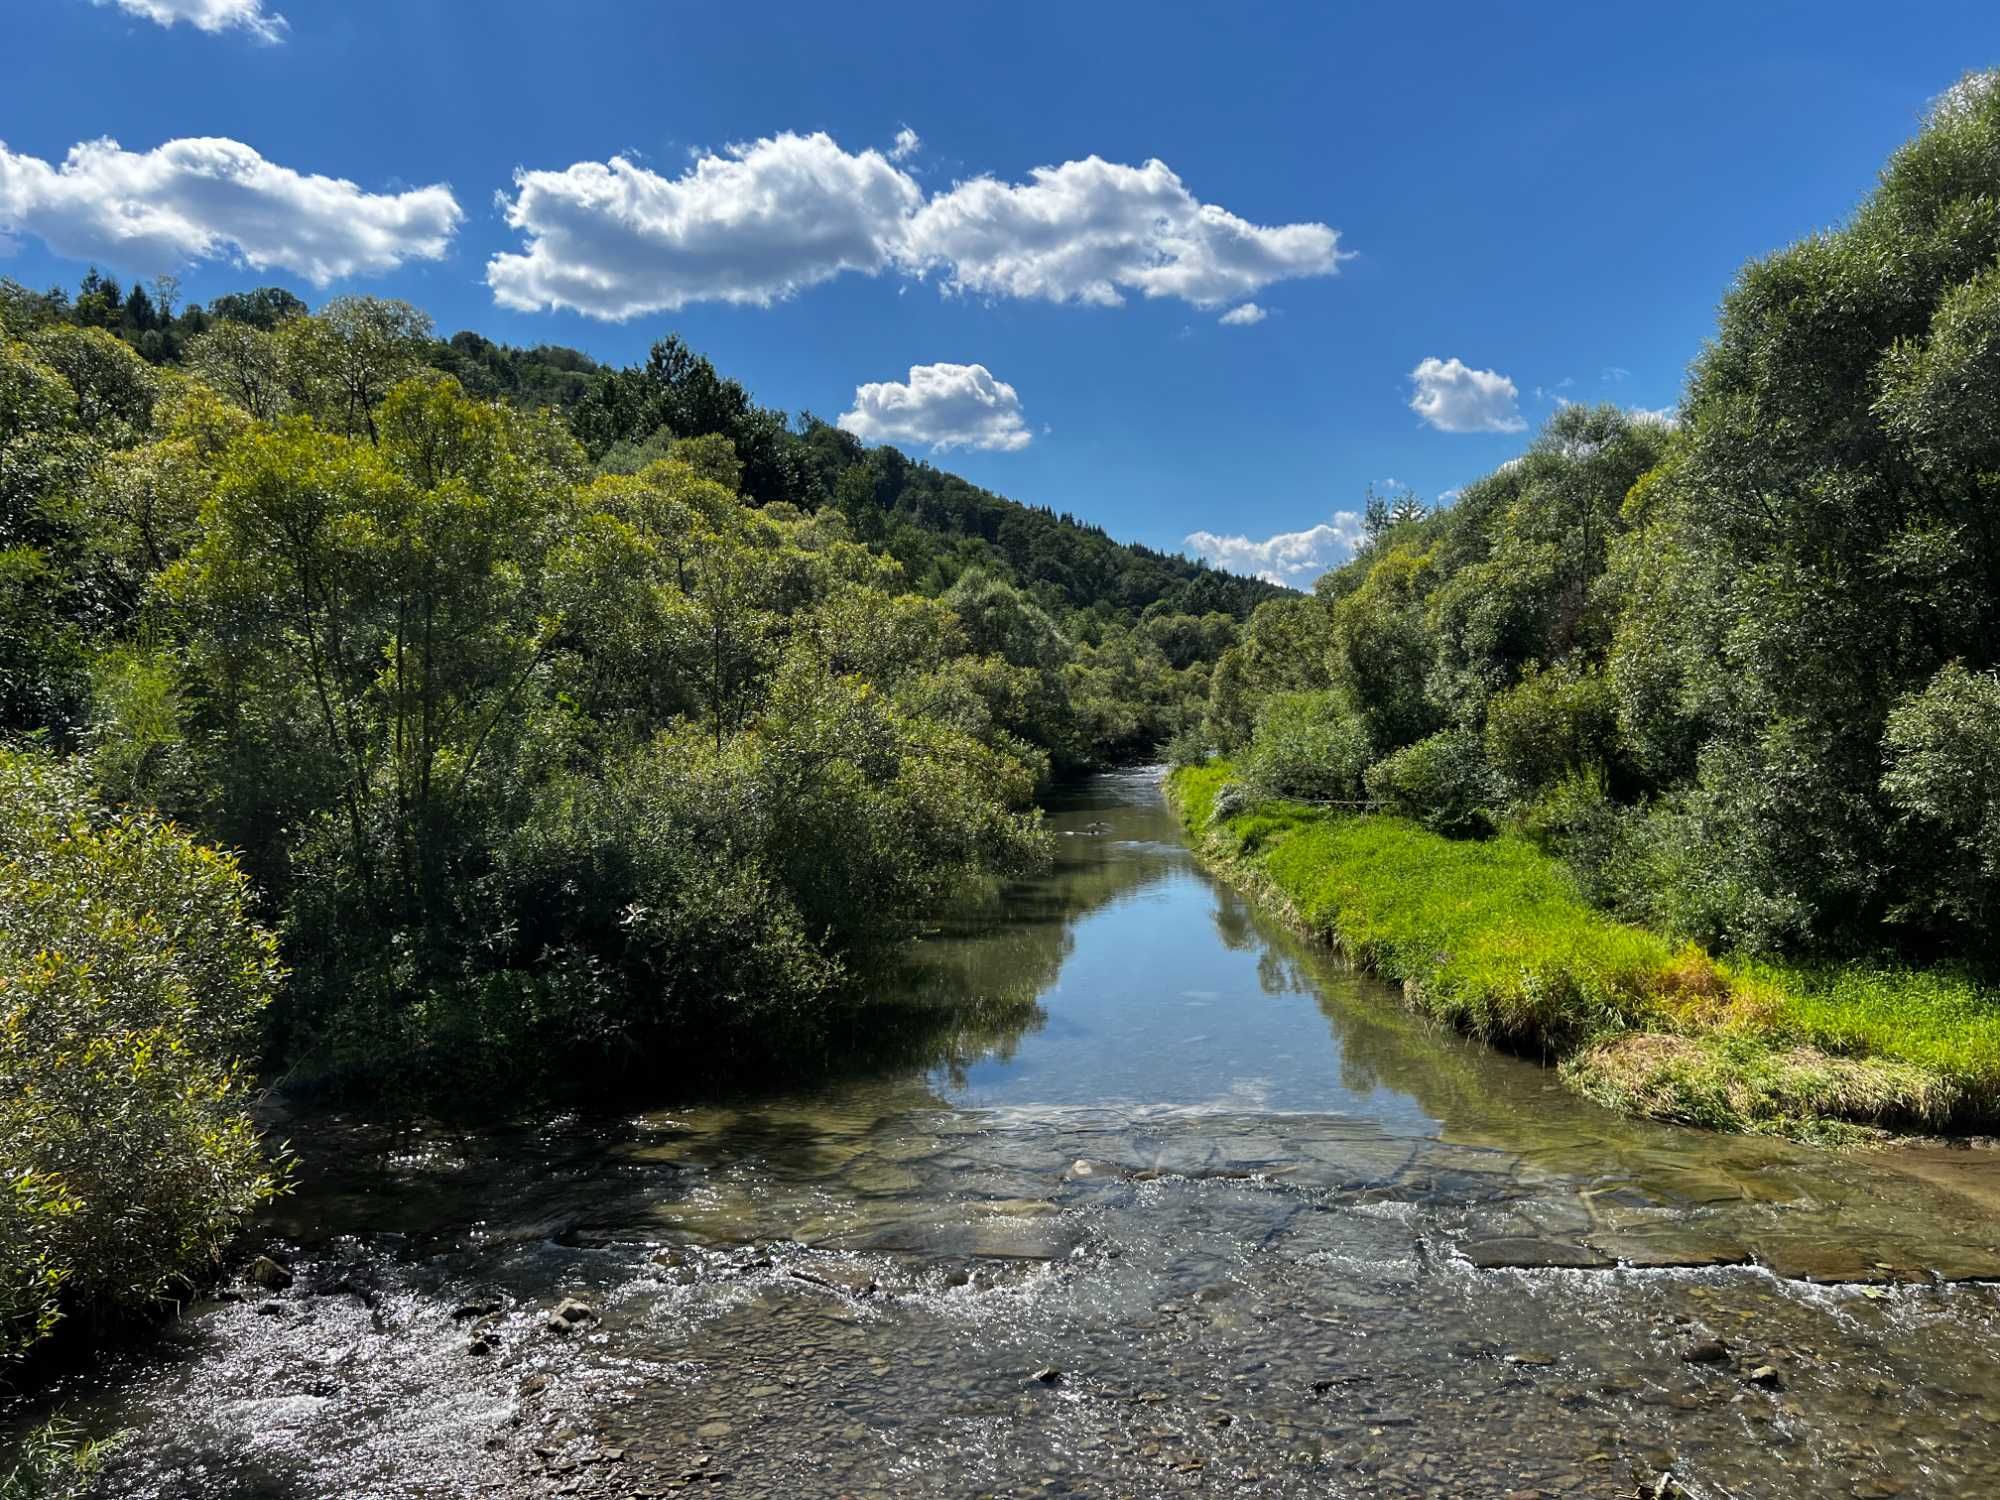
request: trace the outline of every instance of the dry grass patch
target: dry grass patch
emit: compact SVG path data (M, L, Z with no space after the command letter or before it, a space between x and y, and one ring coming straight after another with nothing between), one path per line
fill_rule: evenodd
M1561 1068L1566 1083L1599 1103L1632 1114L1715 1129L1842 1142L1890 1128L1934 1128L1949 1120L1958 1106L1958 1090L1950 1081L1919 1065L1879 1058L1840 1057L1806 1045L1779 1049L1758 1038L1725 1032L1696 1036L1634 1031L1599 1041L1568 1059Z

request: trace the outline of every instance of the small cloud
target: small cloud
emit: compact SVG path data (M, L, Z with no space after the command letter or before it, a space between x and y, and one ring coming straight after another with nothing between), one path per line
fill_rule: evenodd
M911 367L908 382L878 382L857 386L853 408L839 416L836 425L866 441L929 445L935 452L961 448L1010 452L1026 447L1032 441L1015 387L994 378L985 366L943 363Z
M1458 499L1462 492L1460 488L1451 488L1439 492L1436 498L1437 505L1441 507L1450 505Z
M263 0L93 0L100 6L113 2L121 10L165 27L185 22L204 32L215 34L233 28L243 29L269 44L282 40L288 24L283 15L263 10Z
M232 259L255 270L285 268L320 286L344 277L390 271L412 260L442 259L464 214L443 183L394 193L368 193L349 180L300 173L264 158L252 147L227 138L177 138L146 152L129 152L109 137L76 145L56 164L0 146L0 230L36 236L58 255L144 272L166 271L196 260Z
M906 126L896 132L893 144L887 155L891 161L900 162L906 160L917 153L921 147L921 139L916 131Z
M1537 385L1532 391L1537 400L1553 401L1559 404L1567 404L1567 398L1561 397L1558 393L1575 385L1574 378L1566 376L1547 387Z
M1223 326L1253 326L1267 319L1269 312L1254 302L1246 302L1224 313L1218 320Z
M1527 426L1518 411L1518 393L1513 381L1495 371L1472 369L1455 357L1448 360L1425 358L1409 375L1416 389L1408 405L1430 426L1446 432L1517 432Z
M1203 530L1185 537L1185 545L1226 571L1254 576L1272 584L1307 589L1318 577L1348 559L1365 534L1361 513L1341 510L1330 521L1301 531L1276 534L1258 541L1243 535L1223 536Z
M1601 379L1606 383L1616 384L1622 382L1630 376L1631 372L1624 368L1613 365L1604 367L1601 373Z
M1262 226L1197 197L1163 161L1151 158L1138 167L1091 157L1032 169L1027 182L1007 183L988 176L973 177L930 199L909 220L901 255L914 274L938 273L947 292L1112 307L1124 304L1127 294L1181 300L1203 310L1245 300L1277 281L1336 274L1343 259L1338 231L1319 221Z
M1627 416L1634 421L1674 429L1680 425L1678 414L1671 408L1650 409L1641 407L1627 408Z

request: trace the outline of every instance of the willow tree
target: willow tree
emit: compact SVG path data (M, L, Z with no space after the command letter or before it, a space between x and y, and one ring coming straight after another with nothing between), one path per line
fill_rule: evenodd
M1954 661L1975 670L2000 662L2000 437L2000 92L1988 74L1969 78L1937 103L1920 134L1892 157L1873 195L1847 224L1748 265L1725 301L1716 337L1693 370L1681 440L1659 474L1634 496L1619 572L1628 600L1612 658L1627 738L1659 775L1690 777L1674 868L1720 893L1703 920L1698 890L1683 907L1726 937L1755 944L1869 935L1885 917L1915 916L1903 893L1929 882L1930 834L1884 790L1890 720ZM1972 946L1991 939L1931 904L1932 936Z

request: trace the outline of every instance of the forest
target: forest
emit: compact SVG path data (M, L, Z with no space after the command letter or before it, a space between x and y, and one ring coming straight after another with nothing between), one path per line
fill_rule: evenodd
M246 1212L283 1185L283 1155L261 1150L245 1112L255 1080L323 1094L479 1099L799 1065L857 1026L858 976L926 922L1046 856L1033 798L1053 775L1141 754L1202 720L1210 667L1272 587L1110 540L1101 530L1011 502L810 418L788 421L670 336L638 370L604 370L571 350L502 348L468 333L441 342L416 308L376 299L334 299L316 310L276 287L178 309L171 283L125 290L93 271L76 296L0 287L0 993L0 1136L12 1175L0 1205L0 1328L21 1349L71 1313L147 1307L215 1257Z
M1367 542L1310 595L1265 603L1213 669L1206 742L1182 748L1197 823L1229 825L1225 844L1350 950L1412 986L1428 1009L1498 1040L1563 1058L1570 1081L1609 1104L1691 1122L1798 1134L1838 1119L1921 1129L1992 1121L2000 1109L2000 1013L1992 985L2000 904L2000 306L2000 94L1978 77L1945 96L1850 222L1747 265L1729 292L1674 423L1608 406L1564 406L1523 453L1436 511L1371 509Z

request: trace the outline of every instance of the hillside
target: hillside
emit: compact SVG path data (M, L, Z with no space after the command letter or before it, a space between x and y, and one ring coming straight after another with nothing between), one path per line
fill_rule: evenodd
M743 464L742 493L753 505L787 501L811 513L837 505L862 539L902 563L912 585L938 595L971 567L1016 583L1059 619L1082 611L1092 619L1074 623L1088 637L1103 623L1136 624L1142 616L1226 614L1240 622L1261 602L1290 592L1259 580L1218 572L1203 561L1112 539L1103 529L1069 514L1011 500L889 446L868 448L852 435L805 412L796 418L757 404L747 389L673 334L659 340L642 366L605 366L581 351L552 344L517 349L468 330L431 341L423 362L456 378L470 395L530 409L549 406L562 412L592 460L632 469L672 438L718 433L730 438ZM171 288L123 287L92 269L74 296L59 289L38 295L10 285L5 294L24 320L55 320L109 331L156 365L179 366L193 338L229 321L267 332L308 311L306 302L284 287L266 287L175 308Z

